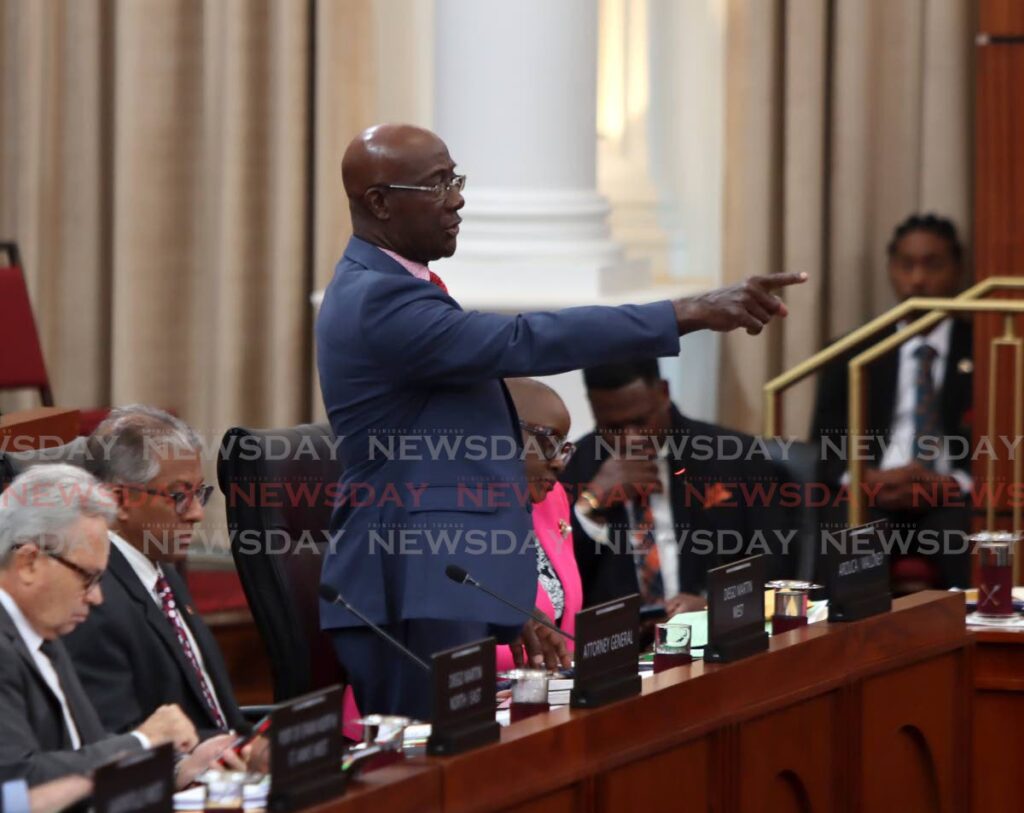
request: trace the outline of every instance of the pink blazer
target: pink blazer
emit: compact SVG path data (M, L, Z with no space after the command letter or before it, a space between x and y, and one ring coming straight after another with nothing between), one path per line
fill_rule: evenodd
M565 603L560 628L572 635L575 629L575 615L582 607L582 586L574 555L569 502L565 490L559 482L542 502L533 505L532 515L534 530L562 585L565 597ZM502 671L515 668L510 647L500 645L497 649L497 670ZM536 606L553 620L554 610L549 597L538 580ZM566 640L570 653L574 642Z

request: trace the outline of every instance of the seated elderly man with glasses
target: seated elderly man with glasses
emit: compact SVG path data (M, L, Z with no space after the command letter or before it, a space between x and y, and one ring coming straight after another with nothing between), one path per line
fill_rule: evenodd
M194 727L177 706L159 704L121 734L108 734L83 688L61 640L103 602L102 584L110 550L106 532L116 510L110 496L91 475L81 469L65 465L39 466L17 477L0 496L0 781L24 780L30 787L68 775L88 773L116 755L170 742L180 754L189 754L178 763L178 786L189 783L230 745L230 736L216 737L199 745ZM125 704L132 701L130 690L120 697Z
M110 563L102 584L105 602L66 640L74 665L105 726L114 731L129 731L157 707L171 702L180 706L202 736L225 730L247 731L249 727L237 704L223 659L211 632L193 608L191 596L174 566L185 557L214 486L203 483L201 440L194 430L178 418L153 407L135 405L115 409L87 440L87 466L110 490L117 505L110 532Z

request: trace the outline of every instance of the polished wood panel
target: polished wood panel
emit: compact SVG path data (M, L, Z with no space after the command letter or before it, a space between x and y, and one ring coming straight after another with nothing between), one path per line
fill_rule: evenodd
M26 451L34 449L55 447L69 442L79 435L79 410L54 407L40 407L33 409L13 412L0 415L0 450L12 452Z
M974 215L974 272L977 280L995 275L1024 276L1024 150L1024 42L990 41L976 45L975 164ZM997 381L995 403L1009 405L1024 387L1004 370L990 370L989 342L1004 332L1002 315L975 315L975 384L972 429L976 441L986 434L999 452L1004 449L997 436L1014 437L1009 408L1002 410L993 426L988 426L989 388L990 379ZM1024 35L1024 4L1016 0L981 0L978 31L999 36ZM980 457L972 467L976 490L987 487L1002 495L995 501L999 512L997 527L1009 528L1009 499L1005 488L1013 482L1013 469L1004 452L997 464L994 482L988 483L986 460ZM983 510L975 512L975 531L987 528ZM1024 336L1024 318L1014 319L1017 336Z
M739 786L739 809L753 813L826 813L841 807L840 783L841 771L837 759L836 735L842 724L839 693L832 692L750 721L741 727L739 734L738 782Z
M966 726L966 705L969 688L966 666L962 659L949 654L871 678L864 682L861 706L864 744L860 794L862 811L897 810L960 811L966 808L966 779L963 766L966 755L962 747L969 741Z
M981 0L979 10L979 31L996 35L1024 35L1024 4L1017 0Z
M520 805L506 809L506 813L576 813L583 810L585 790L580 784L554 793L549 794Z
M712 742L709 736L607 772L596 780L594 792L594 810L600 813L614 813L625 810L654 810L665 809L666 796L671 794L677 803L667 809L711 810L712 788Z
M973 684L971 786L972 803L971 809L977 813L1014 813L1020 810L1024 799L1024 772L1020 769L1024 758L1024 632L1009 632L985 629L972 632L976 643L973 655Z
M437 813L442 810L441 773L439 767L420 760L413 760L402 764L393 765L367 774L350 784L343 797L308 809L312 813L365 813L372 811L385 813Z

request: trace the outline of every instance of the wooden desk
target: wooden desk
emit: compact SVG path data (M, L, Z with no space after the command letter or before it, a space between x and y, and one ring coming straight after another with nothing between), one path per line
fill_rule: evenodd
M974 654L973 685L972 799L972 810L981 813L996 813L1018 811L1024 806L1024 779L1021 762L1024 757L1024 632L974 628L970 633L976 644Z
M439 813L442 809L441 772L438 766L425 759L412 759L403 764L392 765L370 773L351 784L342 798L308 809L308 813L365 813L372 811L382 813Z
M967 808L971 640L964 626L963 598L952 594L931 592L898 599L892 613L845 625L818 624L772 639L770 651L734 664L712 665L699 662L645 680L642 695L595 711L558 710L503 729L500 743L452 758L416 761L439 774L442 811L465 813L496 810L525 813L646 810L713 810L717 812L850 811L961 811ZM358 785L366 809L391 810L375 800L391 784L380 779L376 791ZM347 797L323 808L341 811L353 800ZM429 810L433 800L424 795L420 805Z
M75 409L68 409L53 407L40 407L35 409L7 413L0 416L0 450L11 452L28 451L32 449L55 447L71 441L79 434L79 411Z

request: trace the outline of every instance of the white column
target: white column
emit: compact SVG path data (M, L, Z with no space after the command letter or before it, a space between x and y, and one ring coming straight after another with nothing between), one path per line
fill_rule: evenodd
M506 310L611 300L650 285L649 270L642 264L626 264L621 245L611 239L608 224L609 203L596 191L596 101L597 3L587 0L436 0L435 41L434 129L445 139L460 169L468 175L463 225L455 258L435 264L438 271L463 304Z
M612 209L610 221L613 236L624 245L627 259L644 260L650 266L654 281L661 283L670 281L669 235L659 222L660 211L669 202L660 200L666 191L657 189L651 178L648 131L651 124L651 71L650 34L654 20L649 17L648 0L600 0L597 103L598 157L598 187L609 199ZM678 237L677 228L670 233Z

